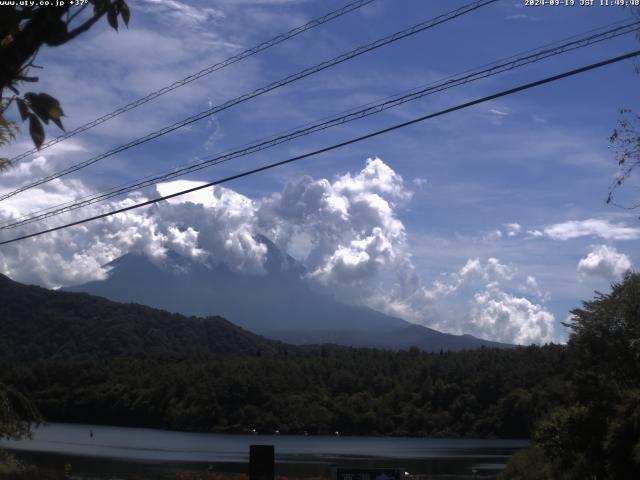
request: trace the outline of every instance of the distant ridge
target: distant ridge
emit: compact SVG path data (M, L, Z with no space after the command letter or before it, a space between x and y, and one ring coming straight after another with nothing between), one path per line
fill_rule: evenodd
M346 346L392 349L405 349L415 346L425 351L432 352L478 348L482 346L503 348L511 345L484 340L468 335L447 334L363 307L344 304L329 295L316 291L304 278L305 268L264 236L258 236L258 240L267 246L267 256L264 275L243 275L233 272L224 264L208 265L185 258L174 252L169 252L163 262L153 261L144 255L127 254L108 264L111 269L106 279L66 288L67 291L85 292L122 302L134 302L186 315L208 316L219 315L244 328L262 335L294 344L311 344L330 343Z

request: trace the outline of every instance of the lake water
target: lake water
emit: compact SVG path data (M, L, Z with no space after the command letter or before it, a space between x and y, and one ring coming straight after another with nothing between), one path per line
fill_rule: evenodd
M188 433L148 429L51 423L35 430L32 440L0 441L0 446L11 450L32 463L59 469L65 463L72 463L75 472L88 474L101 473L117 474L157 470L204 469L210 466L219 472L247 472L249 446L253 444L272 444L275 448L277 473L292 476L329 475L331 467L401 468L413 474L430 474L435 476L462 475L484 475L499 471L514 452L529 445L526 440L437 439L429 438L256 435Z

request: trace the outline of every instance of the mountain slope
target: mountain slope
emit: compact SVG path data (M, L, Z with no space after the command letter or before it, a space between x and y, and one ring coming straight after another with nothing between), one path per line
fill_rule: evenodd
M264 236L259 239L268 246L266 275L241 275L233 272L224 265L209 266L189 260L171 251L163 263L154 262L144 255L128 254L110 263L111 270L107 279L67 288L68 291L85 292L123 302L134 302L188 315L204 316L213 314L220 315L245 328L265 336L296 344L336 343L340 345L400 349L416 346L426 351L473 349L482 345L500 347L505 345L483 340L467 335L449 335L393 317L365 307L347 305L330 296L312 289L302 276L306 270L293 259L284 254Z
M220 317L189 318L144 306L131 304L121 304L90 295L47 290L36 286L28 286L15 282L0 273L0 357L17 360L29 360L51 358L92 357L108 357L141 353L244 353L249 354L277 352L283 345L244 330Z
M85 292L105 297L115 301L140 303L173 312L196 316L220 315L245 328L261 334L274 336L279 332L299 331L317 333L345 329L345 324L350 331L387 331L408 326L407 322L364 307L345 305L328 296L311 289L301 277L305 270L289 256L285 255L264 236L259 240L267 245L266 275L242 275L234 273L224 264L209 266L187 259L171 251L163 263L154 263L146 256L128 253L108 265L112 268L107 279L67 288L66 291Z

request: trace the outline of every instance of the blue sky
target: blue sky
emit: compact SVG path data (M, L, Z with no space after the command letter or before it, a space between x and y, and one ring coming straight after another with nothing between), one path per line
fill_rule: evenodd
M310 279L353 302L362 303L444 331L469 332L493 339L523 343L566 340L566 331L558 324L596 290L606 291L625 269L638 265L640 229L638 214L604 204L617 167L607 142L622 106L638 110L636 62L626 61L599 70L473 107L288 166L225 185L227 189L180 201L126 218L27 242L0 250L0 270L19 280L55 287L105 276L102 264L128 251L140 250L162 258L162 249L184 247L189 254L213 261L235 262L237 270L259 275L262 250L247 237L260 230L309 265ZM166 169L475 67L631 17L631 11L614 6L526 7L515 1L501 1L463 17L359 57L99 163L63 180L22 194L0 204L0 216L6 219ZM129 29L111 30L105 22L65 47L43 50L36 62L44 67L38 89L58 97L66 113L65 124L70 129L344 4L340 1L236 0L131 0L132 17ZM460 1L377 0L370 5L173 92L29 159L0 177L0 191L7 191L31 179L81 160L349 50L464 4ZM208 181L333 143L537 79L639 48L638 38L628 35L505 74L446 91L362 120L185 177L191 182ZM110 204L48 222L52 225L153 195L148 190ZM296 212L286 201L317 190L325 203L305 203L306 210ZM618 198L624 203L637 194L638 182L633 178ZM319 213L330 204L342 212L340 223ZM24 135L6 153L19 153L30 146ZM164 185L159 192L173 191L182 184Z

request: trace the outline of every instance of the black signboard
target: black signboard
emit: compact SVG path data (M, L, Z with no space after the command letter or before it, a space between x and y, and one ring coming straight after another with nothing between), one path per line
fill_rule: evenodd
M275 471L274 466L274 445L250 445L250 480L274 480L274 475Z

